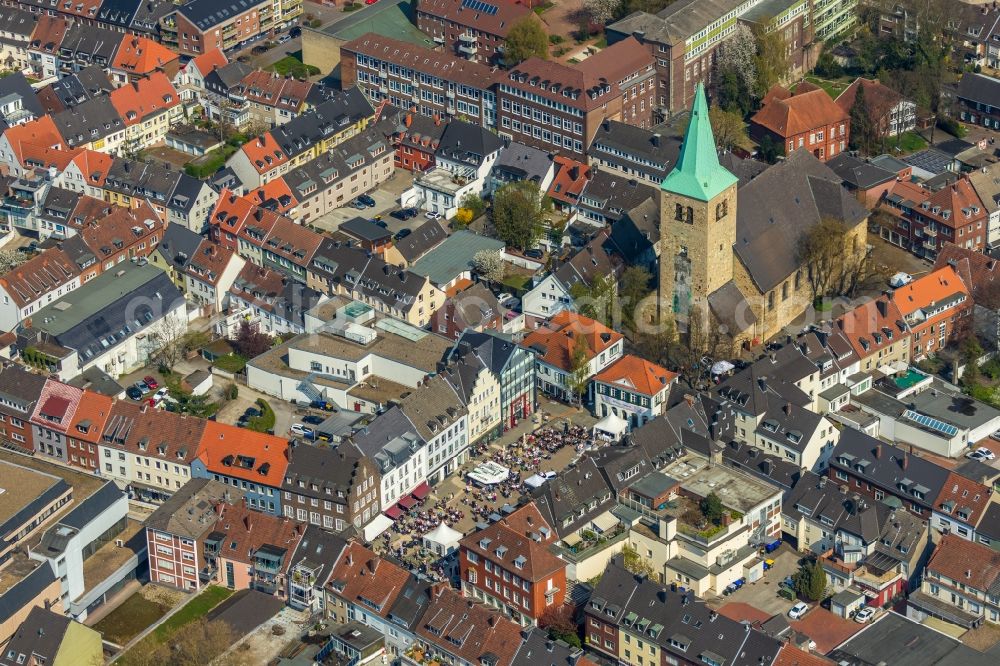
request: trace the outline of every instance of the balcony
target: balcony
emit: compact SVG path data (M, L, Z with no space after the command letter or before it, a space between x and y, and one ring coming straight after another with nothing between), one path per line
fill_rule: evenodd
M465 33L459 36L459 40L463 43L475 44L477 40L477 37L471 34Z
M455 98L455 94L454 90L447 90L445 94L448 99L454 100Z
M921 245L923 249L931 251L936 251L937 248L934 240L925 240Z
M478 46L475 44L461 44L458 49L460 53L464 54L468 56L474 56L478 51Z
M923 234L928 238L935 238L939 235L936 230L926 226L923 230Z

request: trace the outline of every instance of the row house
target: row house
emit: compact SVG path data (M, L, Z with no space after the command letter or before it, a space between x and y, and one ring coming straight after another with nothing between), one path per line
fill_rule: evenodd
M483 361L466 348L463 353L451 355L448 361L439 364L439 372L456 392L468 411L469 440L474 443L485 438L498 436L501 432L500 389L499 382Z
M35 29L37 19L35 15L19 7L9 7L4 10L0 19L0 62L6 70L17 72L28 71L29 64L28 47Z
M55 379L48 379L45 384L38 398L30 418L33 440L35 444L35 452L68 465L69 459L67 441L70 435L72 422L84 394L83 390L63 383Z
M480 664L490 664L494 666L512 666L515 655L520 645L520 625L509 620L497 611L485 605L463 597L457 591L441 586L432 589L430 602L416 628L416 643L402 656L401 663L405 666L416 666L427 661L438 661L443 663Z
M93 269L82 275L83 283L123 262L147 257L155 251L158 242L162 239L166 226L147 203L136 208L128 209L113 207L103 219L89 221L79 232L79 236L96 259Z
M16 326L46 305L79 287L81 283L81 271L78 265L60 248L49 248L0 277L0 329L11 332Z
M903 364L908 365L912 348L910 330L895 300L885 295L880 295L874 300L866 302L845 313L834 321L835 330L844 337L858 359L858 369L865 373L869 373L882 366L894 367Z
M294 280L275 270L248 264L241 269L228 290L227 338L234 339L242 322L247 322L257 330L270 336L284 337L305 332L304 314L326 300L325 296L298 281Z
M308 525L292 557L288 580L288 603L293 609L325 613L326 605L326 585L329 580L334 567L349 544L343 537L313 525Z
M445 293L431 282L429 278L395 266L374 255L330 238L323 238L308 269L308 285L320 292L330 295L341 295L350 297L372 307L378 312L401 320L420 329L427 325L431 317L445 302Z
M115 155L126 150L126 125L108 95L100 95L66 110L52 114L52 118L65 145L71 149L86 148Z
M492 374L499 387L499 414L502 431L506 431L530 416L537 408L535 361L531 351L492 331L477 332L466 328L446 357L447 361L473 354Z
M570 158L586 160L586 147L590 145L604 119L618 120L641 127L651 127L655 98L655 75L652 55L635 39L629 38L605 49L575 67L531 58L511 69L506 76L497 80L497 129L503 137L550 152L558 152Z
M282 484L283 513L286 517L339 533L351 528L360 530L381 512L380 490L380 474L373 460L359 455L348 447L333 449L324 447L298 446L290 451L290 458Z
M374 109L359 90L347 90L326 100L315 107L245 144L227 162L227 166L233 170L247 188L256 188L316 158L347 139L363 131L375 117Z
M891 296L910 332L912 347L910 357L912 361L919 361L951 344L961 341L968 335L972 325L973 302L968 288L954 267L947 265L892 291Z
M382 36L375 33L368 33L342 45L340 49L341 82L344 89L358 88L374 105L385 101L397 109L406 109L427 118L450 120L462 114L474 124L489 128L496 127L497 109L494 89L495 71L488 66L404 41Z
M835 102L849 117L855 104L859 90L863 89L864 109L870 116L879 137L895 136L914 129L916 125L916 104L904 98L897 92L875 79L866 79L859 77L835 98Z
M630 429L639 427L664 413L668 395L677 378L677 374L647 360L630 354L626 354L594 376L594 414L599 418L605 418L611 415L626 421Z
M487 330L502 331L506 322L505 311L500 305L496 297L485 284L478 282L448 298L441 307L431 316L431 329L440 335L457 340L467 328L478 333Z
M215 0L192 0L159 19L159 35L164 45L184 56L195 57L214 49L233 51L259 38L274 34L291 24L303 11L302 0L290 0L279 5L269 3L265 0L251 0L237 4L221 6Z
M30 420L47 380L45 376L28 371L22 365L10 364L0 368L0 437L5 445L12 446L17 450L28 452L34 452L33 431Z
M211 121L229 124L238 129L244 129L250 121L250 110L249 103L241 87L241 80L254 70L249 66L236 60L216 66L205 73L201 82L200 99L205 116ZM218 48L212 50L218 53Z
M128 401L118 401L112 407L110 416L101 429L98 450L98 474L115 482L128 492L131 499L159 505L176 493L192 478L191 464L198 453L199 444L207 421L187 415L156 409L144 403L138 404Z
M968 178L962 176L954 182L934 191L909 181L900 181L894 184L882 201L880 209L890 214L885 222L879 225L879 233L882 238L919 256L933 260L945 243L952 243L968 249L979 251L985 249L988 238L988 213Z
M116 86L123 86L160 73L172 80L180 68L180 56L161 44L146 37L124 34L115 56L109 67L110 77Z
M288 467L290 446L287 439L226 424L206 420L197 450L197 455L191 462L191 476L195 478L210 478L241 490L250 508L277 516L283 515L280 489Z
M240 83L240 91L246 98L249 105L250 120L268 129L281 125L299 115L306 109L315 87L312 83L261 70L257 70L244 77Z
M354 621L375 629L385 637L388 653L398 659L414 644L416 623L429 606L431 585L418 579L393 561L379 556L359 542L351 540L332 560L325 589L325 604L326 616L340 625Z
M538 389L545 393L568 402L573 400L574 357L582 344L587 366L585 373L587 380L606 368L623 355L623 339L622 335L587 317L563 309L548 322L528 334L521 344L535 354ZM588 386L587 393L588 399L592 397Z
M207 317L224 312L229 302L229 292L238 276L246 265L246 261L232 250L206 239L202 240L194 254L188 258L184 268L185 292L188 300L200 307Z
M395 115L396 130L391 138L395 151L394 163L396 167L415 172L423 172L433 167L435 155L445 128L440 117L434 119L409 111L404 114L400 112ZM386 109L383 114L391 114Z
M38 438L44 435L47 441L50 432L56 445L56 459L95 475L99 473L99 461L98 450L102 429L111 415L113 403L112 398L89 390L78 392L76 407L71 416L67 412L68 424L64 436L65 441L64 460L59 453L58 447L59 443L58 432L51 429L49 424L54 422L47 418L48 414L39 413L39 418L33 420L36 425L35 433ZM39 451L42 455L52 455L50 443L46 441Z
M0 138L0 157L10 170L10 175L14 177L20 177L32 170L27 164L26 153L34 146L53 149L66 149L66 143L51 115L45 115L34 120L5 129Z
M51 16L44 14L38 18L28 46L28 59L32 77L41 80L49 80L55 78L61 73L59 55L61 44L70 26L69 22L58 16Z
M923 457L914 455L900 447L889 445L852 428L845 428L830 460L828 475L835 483L845 484L854 492L867 499L880 501L890 496L896 498L901 508L926 521L939 532L955 534L965 539L974 539L976 526L982 517L991 497L990 487L952 472Z
M91 65L79 71L71 74L65 75L38 89L37 96L39 103L45 112L50 114L65 110L99 95L112 92L115 88L104 69L97 65Z
M317 158L291 171L278 180L287 187L294 204L288 213L289 217L305 224L322 216L331 211L348 205L361 194L372 191L392 177L394 170L394 156L386 137L391 130L391 120L379 120L359 134L344 141L329 149ZM278 181L271 181L270 186Z
M349 444L363 455L372 458L378 466L381 475L380 508L391 517L397 517L414 502L411 496L421 499L429 492L429 483L437 483L458 470L468 457L468 414L452 386L442 377L432 376L421 386L371 422L364 431L353 433Z
M306 282L309 269L325 237L285 217L279 216L272 219L269 224L252 220L240 232L237 250L242 257L255 265L277 270L300 282Z
M182 100L186 102L203 100L206 92L205 79L218 68L223 67L230 62L222 51L218 49L212 49L195 57L179 67L172 80L174 86Z
M549 608L563 606L567 593L566 563L549 550L548 546L559 538L532 504L527 504L507 517L464 537L460 542L459 561L463 595L486 603L501 610L508 617L523 626L535 624Z
M156 38L158 18L169 11L171 4L164 0L130 0L123 2L100 0L18 0L7 0L4 4L17 6L42 16L58 17L82 24L100 26L121 33L125 32L152 38Z
M160 168L153 165L122 158L115 158L106 173L102 170L85 174L81 169L86 166L95 167L89 161L87 165L72 164L62 182L68 184L84 182L90 184L95 182L94 176L103 181L101 198L115 205L130 208L138 207L145 203L152 207L160 219L170 224L179 224L197 233L201 233L208 228L209 215L216 204L219 194L206 182L192 177L181 171ZM105 165L100 163L96 168L103 169Z
M801 82L792 91L777 84L769 90L763 100L763 107L750 118L750 134L758 143L768 136L787 156L797 149L805 149L824 162L847 149L850 133L850 114L835 103L824 90L808 82Z
M61 73L66 74L79 71L87 66L96 65L104 69L110 68L122 41L121 33L107 28L73 21L64 36L59 46L58 65Z
M603 656L630 666L646 666L650 664L693 663L721 664L728 663L773 664L784 644L748 625L719 614L691 591L675 585L667 587L627 571L618 557L609 562L584 609L585 635L589 646Z
M251 198L240 195L225 187L221 192L209 216L209 237L224 247L236 250L239 246L239 235L247 224L260 224L271 225L278 214L256 204Z
M104 200L104 184L114 162L115 158L105 153L84 149L75 153L53 181L54 185L95 199Z
M1000 81L993 77L976 73L968 73L959 81L955 95L953 112L964 122L996 130L1000 128Z
M125 134L123 152L129 155L134 154L164 140L169 129L184 118L184 108L180 103L180 99L168 76L161 72L154 72L150 76L138 79L115 90L109 96L113 105L125 124Z
M984 545L970 542L952 535L945 535L937 544L925 570L920 589L911 594L907 601L906 616L919 621L931 617L969 629L981 626L984 620L996 624L1000 619L1000 553Z
M545 31L547 26L532 10L531 3L511 2L492 2L468 0L423 0L415 8L417 28L431 37L437 45L443 45L447 53L476 62L487 64L502 64L504 47L508 33L513 25L523 20L532 21Z
M222 503L212 530L202 540L205 566L200 571L200 578L232 590L255 590L287 601L289 572L294 554L304 534L306 526L303 522L262 513L249 507L245 501L232 504Z
M0 115L7 126L15 125L27 122L45 114L34 90L23 73L15 71L4 77L4 79L0 84ZM0 46L4 43L0 38Z
M240 490L209 479L192 479L154 511L144 522L149 564L150 582L196 592L211 580L211 569L205 559L204 540L213 532L222 505L232 506L242 502L243 496Z

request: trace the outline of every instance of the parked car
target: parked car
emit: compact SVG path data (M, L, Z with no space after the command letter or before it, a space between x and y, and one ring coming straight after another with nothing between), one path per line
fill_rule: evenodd
M989 459L979 450L973 450L975 451L968 452L965 457L969 459L981 462L985 462Z
M377 218L372 220L372 223L384 229L387 229L387 224L384 220Z
M1000 430L999 430L992 433L991 432L990 438L996 440L996 441L1000 441Z
M306 426L300 423L294 423L290 428L290 430L293 434L304 437L311 437L314 435L314 431Z
M797 620L800 619L808 612L809 608L808 604L801 602L797 602L788 612L789 618Z
M854 621L861 624L864 624L873 619L876 613L874 608L867 606L858 611L854 616Z
M357 197L357 201L364 204L368 207L375 207L376 203L375 199L369 195L365 194L362 194Z
M359 200L357 198L351 202L352 207L358 210L365 210L368 206Z
M150 390L156 390L159 386L159 385L155 378L151 376L145 376L142 381L147 385Z
M371 5L376 3L379 0L365 0L365 4L367 5Z
M397 232L395 236L395 240L400 240L409 236L412 232L412 230L408 228L404 228Z
M541 260L543 258L544 254L542 250L535 248L527 250L524 254L528 258Z
M324 418L314 415L307 415L302 417L303 423L314 425L318 425L324 422Z
M251 418L255 418L261 416L263 412L253 407L249 407L245 410L244 415L247 419Z
M288 42L291 41L292 37L290 35L286 34L278 38L277 41L278 44L283 44Z
M890 277L889 283L892 288L899 288L904 286L913 281L912 275L904 272L899 272Z
M391 216L402 221L406 221L417 216L419 212L417 208L411 207L410 207L397 210L390 213Z
M980 447L975 450L986 460L992 460L996 458L996 455L988 448L984 447Z
M129 386L126 390L127 397L133 400L138 401L142 399L143 393L138 387L133 385L134 386Z
M288 34L294 39L301 36L302 31L301 27L295 26L290 29Z
M134 386L138 389L144 394L148 393L151 389L145 381L142 380L135 382Z
M438 220L442 218L441 214L433 211L429 211L425 213L425 218L431 220Z

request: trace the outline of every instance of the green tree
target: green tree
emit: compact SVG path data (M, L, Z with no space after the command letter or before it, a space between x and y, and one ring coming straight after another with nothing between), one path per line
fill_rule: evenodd
M621 305L623 323L634 331L636 327L636 311L640 303L647 297L651 290L650 285L652 277L649 271L640 266L629 266L624 272L621 279L619 288L620 296L619 301Z
M492 219L496 236L508 244L522 250L531 248L544 232L543 219L543 209L538 185L530 181L518 181L505 184L493 194Z
M864 85L858 84L854 102L850 110L850 143L853 148L861 150L866 154L871 154L871 148L877 141L877 135L875 119L871 117L866 98Z
M610 274L596 277L590 285L579 282L573 285L569 292L580 313L598 321L611 328L614 322L617 299L617 287L614 276Z
M647 559L641 556L637 549L626 542L623 546L622 551L622 563L624 568L634 574L644 575L648 578L654 574L654 569L651 562Z
M754 62L756 77L755 97L759 99L774 85L779 83L787 77L790 65L787 46L780 30L775 25L773 20L756 26L754 32L756 51Z
M782 143L774 141L771 136L768 134L763 136L758 147L758 153L762 160L770 164L776 163L778 158L784 154L784 147Z
M746 126L740 113L734 110L726 110L714 104L709 111L709 116L717 146L729 150L744 143L747 136Z
M717 525L721 524L725 510L720 498L713 492L701 500L700 505L700 510L707 520Z
M505 42L503 58L505 64L509 67L516 65L532 57L547 59L549 43L547 36L536 16L529 14L511 25Z
M816 560L812 566L812 572L809 579L808 598L812 601L820 601L825 597L827 584L826 574L819 560Z
M818 58L813 72L818 76L831 79L835 79L843 76L843 69L828 48L824 47Z
M471 211L473 220L485 213L486 205L482 198L473 192L468 192L462 199L460 203L460 207Z

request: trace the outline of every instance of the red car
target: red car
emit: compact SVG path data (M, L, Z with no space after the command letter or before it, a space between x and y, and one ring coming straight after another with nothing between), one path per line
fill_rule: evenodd
M365 4L367 5L371 5L376 3L379 0L365 0Z
M147 376L142 379L151 390L156 390L159 386L157 381L151 376Z

